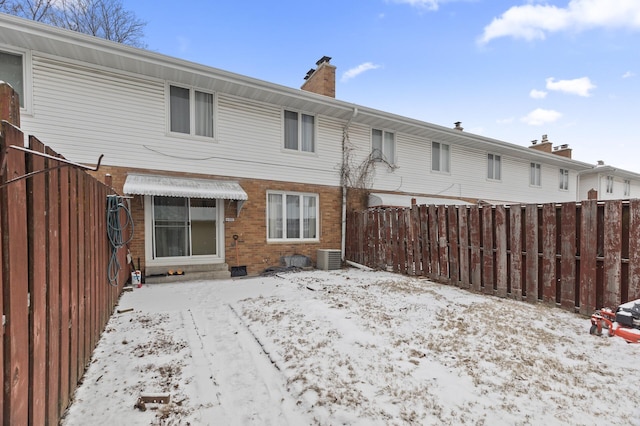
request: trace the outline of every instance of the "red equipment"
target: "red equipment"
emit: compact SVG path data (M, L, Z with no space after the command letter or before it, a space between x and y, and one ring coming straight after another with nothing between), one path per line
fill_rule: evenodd
M608 329L608 336L618 336L623 338L629 343L640 343L640 299L625 303L619 306L615 312L608 308L603 308L593 313L591 317L591 321L590 334L602 335L602 328Z

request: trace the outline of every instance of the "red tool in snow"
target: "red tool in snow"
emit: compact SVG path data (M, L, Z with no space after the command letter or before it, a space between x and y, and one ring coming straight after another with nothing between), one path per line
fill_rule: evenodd
M640 299L625 303L619 306L615 312L609 308L603 308L593 313L591 317L591 321L590 334L602 335L602 328L608 329L608 336L617 336L623 338L629 343L640 343Z

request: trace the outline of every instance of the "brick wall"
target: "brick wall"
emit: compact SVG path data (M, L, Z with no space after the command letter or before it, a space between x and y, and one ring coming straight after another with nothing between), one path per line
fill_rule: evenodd
M106 173L112 174L112 185L115 190L122 191L127 172L157 174L181 177L193 177L213 179L225 179L238 181L248 196L237 218L237 201L224 200L225 220L225 241L226 263L230 266L236 266L236 249L233 234L238 235L238 264L246 266L249 275L258 274L268 267L279 265L282 256L298 254L309 256L315 266L317 249L341 249L341 188L328 186L302 184L267 180L241 179L210 175L193 175L186 173L174 173L162 171L125 169L105 166L93 174L103 181ZM267 243L266 238L267 233L266 210L267 190L318 193L319 199L320 241L311 243ZM144 201L142 196L135 196L131 201L131 211L135 225L135 234L130 246L130 250L137 267L144 271L145 264ZM138 267L138 257L141 263Z

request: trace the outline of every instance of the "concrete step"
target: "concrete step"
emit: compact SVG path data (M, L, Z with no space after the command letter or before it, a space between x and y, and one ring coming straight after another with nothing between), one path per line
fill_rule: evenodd
M218 264L196 265L187 265L161 266L148 267L146 271L148 275L142 278L145 283L158 283L181 282L199 280L229 279L231 275L229 266L225 263L216 263ZM182 275L169 275L166 273L170 270L176 271L180 270L185 273Z

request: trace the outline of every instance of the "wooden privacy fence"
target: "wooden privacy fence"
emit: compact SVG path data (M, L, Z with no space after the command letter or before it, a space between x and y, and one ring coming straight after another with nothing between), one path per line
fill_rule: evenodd
M11 147L24 147L24 135L19 129L19 112L17 98L9 86L0 85L0 194L0 288L0 307L3 320L3 334L0 340L0 379L3 384L3 394L0 400L1 424L24 425L57 424L82 376L103 330L116 304L128 271L120 270L119 285L110 286L107 279L110 252L107 236L107 197L112 190L77 167ZM56 157L60 156L30 135L28 149ZM125 264L125 253L118 253L121 263Z
M415 205L410 208L373 209L348 214L346 259L371 267L420 276L480 292L532 302L541 301L585 314L604 306L616 307L622 302L640 298L640 200L599 202L591 200L578 203L499 206L455 206Z

